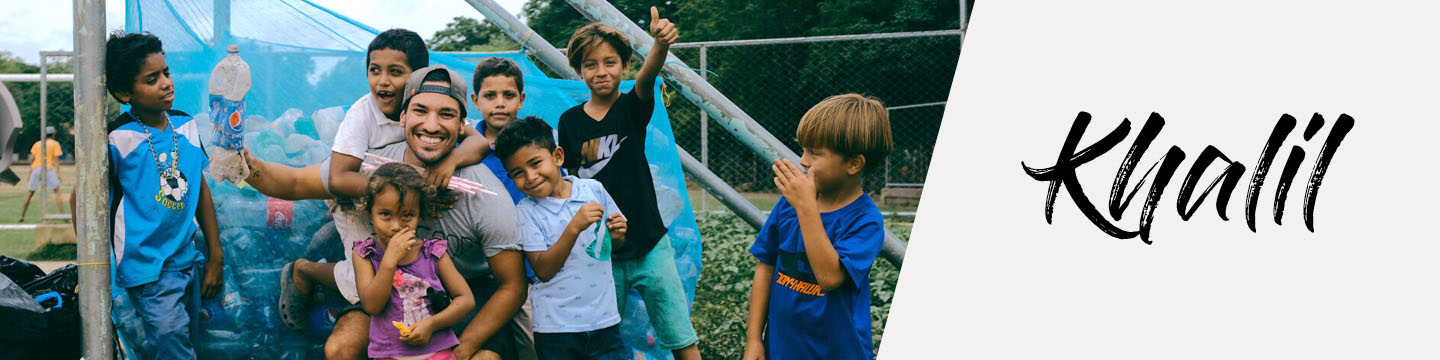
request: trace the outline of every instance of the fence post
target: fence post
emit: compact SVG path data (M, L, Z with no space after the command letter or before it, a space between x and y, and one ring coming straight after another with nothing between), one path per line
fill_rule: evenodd
M739 140L764 159L787 159L798 165L800 161L799 156L777 139L746 113L698 75L684 63L671 55L662 69L665 82L675 88L695 105L711 115ZM602 22L614 27L628 38L637 55L643 59L651 48L654 39L605 0L566 0L589 20ZM903 261L906 244L887 229L885 241L881 255L899 268Z
M77 261L79 266L79 287L77 291L80 295L84 359L114 359L114 330L111 321L110 273L111 229L109 225L108 188L108 144L106 135L104 74L105 34L105 0L73 0L75 66L75 78L84 80L74 82L75 121L77 132L75 147L78 168L77 185L76 227L78 231Z
M229 42L231 18L231 0L213 0L212 47L224 49Z
M885 186L889 186L891 178L890 179L892 169L892 165L891 156L886 156L885 162L884 177L884 182ZM882 188L882 196L884 196Z
M707 169L709 169L708 152L708 113L701 111L700 116L701 157L701 164ZM700 62L701 74L702 80L707 77L706 71L708 66L708 47L702 45L699 50L700 54ZM701 201L702 211L708 212L708 196L701 196Z
M54 165L56 169L54 175L58 180L59 164L50 164L48 160L48 144L46 132L48 125L48 84L49 80L48 65L48 58L54 56L73 56L73 52L63 51L39 51L40 63L40 120L39 124L40 140L40 158L42 177L42 185L48 183L49 167ZM48 188L40 186L40 218L39 223L43 224L46 221L45 217L48 213L47 196Z

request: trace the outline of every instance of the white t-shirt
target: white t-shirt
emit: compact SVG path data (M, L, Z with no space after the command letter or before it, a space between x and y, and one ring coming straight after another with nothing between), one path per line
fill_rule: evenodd
M346 111L345 116L336 134L332 151L351 156L363 160L367 150L382 148L387 145L404 141L404 131L401 122L387 118L376 103L373 94L367 93L352 104L350 108Z
M540 333L567 333L593 331L618 324L620 320L611 262L611 246L605 220L594 224L580 233L563 265L553 278L547 281L534 280L531 284L530 296L533 306L533 331ZM620 211L599 181L565 176L574 185L568 199L525 197L516 206L520 222L521 248L526 252L545 251L554 245L565 228L580 208L589 201L599 203L604 209L604 220Z
M347 111L335 135L332 151L364 160L367 150L382 148L387 145L404 141L403 129L400 122L388 119L378 106L372 93L366 93L354 102ZM369 220L359 211L348 211L334 210L332 216L343 241L345 260L337 264L335 271L338 286L341 293L349 302L356 303L360 300L354 284L351 260L352 243L367 238L373 233ZM328 192L329 162L328 158L322 170L322 181ZM338 209L334 199L327 202L331 209Z

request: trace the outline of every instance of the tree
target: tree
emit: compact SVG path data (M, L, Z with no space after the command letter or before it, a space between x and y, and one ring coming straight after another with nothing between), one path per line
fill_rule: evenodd
M528 25L538 34L549 41L557 48L567 48L569 38L576 29L589 23L585 17L565 0L528 0L522 11ZM661 16L676 21L677 26L683 26L682 18L676 12L676 2L665 2L634 0L610 0L611 4L628 18L634 20L642 27L647 26L650 14L649 10L652 5L658 7ZM679 29L684 37L686 28Z
M433 51L510 51L519 49L519 44L513 40L499 27L488 20L478 21L471 17L456 17L441 30L437 31L429 42Z
M14 153L28 158L31 145L40 139L42 131L39 124L40 114L40 84L36 82L10 82L4 84L14 98L18 107L23 125L21 133L14 144L8 144ZM57 128L56 140L60 142L67 158L73 158L73 119L74 113L73 84L69 82L58 82L52 81L47 84L47 110L46 115L47 125ZM0 73L11 74L39 74L40 66L26 63L20 58L6 51L0 51ZM52 74L64 74L73 73L73 63L67 58L50 58L58 61L48 63L48 72ZM119 115L119 104L107 96L106 120L113 119Z

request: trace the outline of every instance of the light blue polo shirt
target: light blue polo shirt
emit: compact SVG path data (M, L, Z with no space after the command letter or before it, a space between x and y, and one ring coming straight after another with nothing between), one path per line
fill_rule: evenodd
M610 259L611 244L605 225L610 215L620 212L604 188L598 181L565 176L573 185L569 199L524 197L517 205L522 236L521 247L525 252L544 251L557 242L561 234L582 206L590 202L596 202L604 208L604 219L581 232L564 264L556 275L548 281L532 281L530 292L533 309L533 331L539 333L565 333L594 331L620 323Z

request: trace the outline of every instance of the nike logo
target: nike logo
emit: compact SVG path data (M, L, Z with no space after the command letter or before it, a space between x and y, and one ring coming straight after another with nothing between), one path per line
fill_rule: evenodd
M621 137L616 134L612 134L606 136L594 138L587 141L581 146L581 159L582 165L577 174L583 178L592 178L602 170L613 156L621 147L624 142L628 137Z

